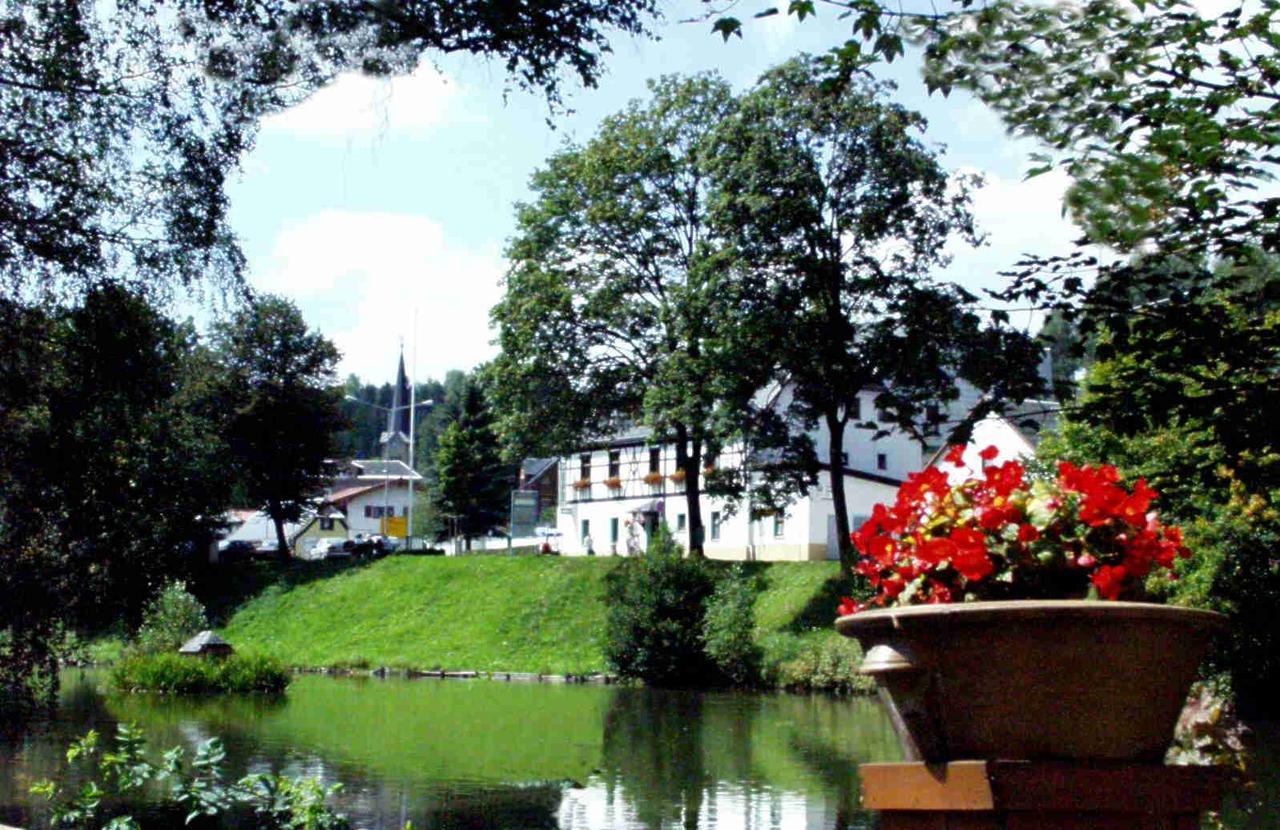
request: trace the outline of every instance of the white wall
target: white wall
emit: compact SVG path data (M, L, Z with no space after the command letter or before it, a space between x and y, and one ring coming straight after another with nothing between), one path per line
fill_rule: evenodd
M351 538L358 534L369 535L381 533L381 518L365 516L365 507L381 508L385 506L392 508L395 516L406 516L410 502L407 485L403 482L392 482L386 489L385 498L383 486L350 499L346 506L347 522Z

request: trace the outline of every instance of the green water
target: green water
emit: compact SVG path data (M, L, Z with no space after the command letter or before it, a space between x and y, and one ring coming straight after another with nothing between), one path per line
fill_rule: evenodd
M702 828L706 830L793 828L816 830L871 826L857 805L857 763L900 757L888 721L874 700L782 695L678 692L631 688L464 681L342 679L300 676L281 700L236 697L184 700L103 694L100 674L68 673L57 712L48 721L0 741L0 823L39 827L40 815L26 791L32 781L57 774L66 743L92 727L110 735L119 720L139 723L154 747L195 746L209 737L221 737L227 748L230 774L270 770L343 783L338 806L361 828L398 828L411 819L415 828Z

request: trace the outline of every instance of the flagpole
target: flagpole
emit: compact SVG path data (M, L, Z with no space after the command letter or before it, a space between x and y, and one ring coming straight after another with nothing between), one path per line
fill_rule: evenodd
M412 548L413 538L415 504L414 493L415 482L414 475L414 469L416 461L415 452L416 404L416 361L417 333L417 306L414 307L411 337L410 395L409 408L410 419L409 428L409 467L410 471L408 491L409 498L406 545L407 550Z

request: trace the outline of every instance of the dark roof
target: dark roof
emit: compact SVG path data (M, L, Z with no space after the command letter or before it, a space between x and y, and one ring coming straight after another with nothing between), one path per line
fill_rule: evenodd
M521 471L523 475L523 480L525 484L530 484L554 468L558 462L558 458L554 457L547 458L526 458L521 463Z

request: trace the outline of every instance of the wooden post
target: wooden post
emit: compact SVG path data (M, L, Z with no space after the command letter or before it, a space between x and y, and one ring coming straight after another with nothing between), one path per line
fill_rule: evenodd
M1199 830L1201 812L1219 807L1226 778L1224 769L1124 763L1055 763L1016 761L960 761L943 764L905 763L860 765L864 806L880 812L879 830Z

